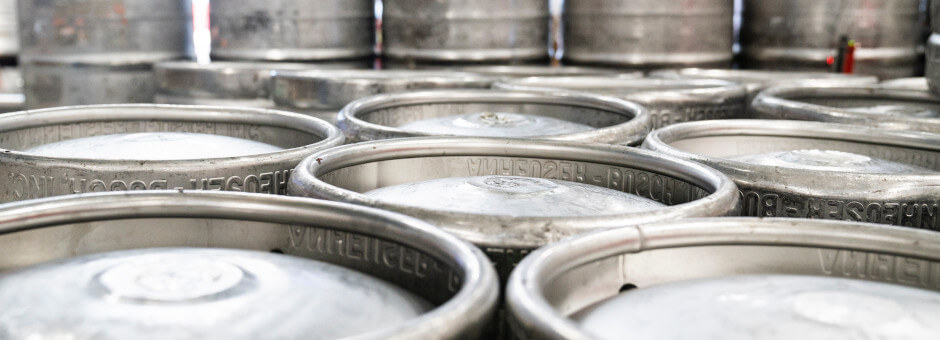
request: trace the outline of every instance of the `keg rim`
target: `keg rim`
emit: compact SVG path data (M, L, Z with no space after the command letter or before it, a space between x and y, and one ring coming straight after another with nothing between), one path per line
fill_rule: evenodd
M537 247L551 241L553 237L562 238L588 230L619 227L688 216L725 216L737 213L739 197L737 187L726 175L702 164L636 148L599 144L559 141L469 137L414 137L365 142L346 145L321 151L303 160L295 169L288 185L289 194L339 201L394 211L421 218L457 234L462 238L481 246L524 248ZM321 175L344 168L388 160L427 157L448 157L453 156L537 157L590 162L629 167L657 173L681 179L710 193L705 197L651 211L595 216L565 217L520 217L444 211L407 206L372 198L362 193L332 185L320 179ZM461 232L461 222L474 221L474 232ZM524 229L540 230L538 238L524 232ZM549 221L552 231L541 232L546 226ZM513 233L514 237L508 238L500 233ZM514 230L502 230L512 225Z
M619 115L632 115L629 120L622 123L583 132L527 137L531 139L540 139L611 143L630 145L639 144L650 130L652 117L648 110L644 107L632 102L609 96L563 91L552 93L542 93L523 91L498 91L494 89L438 89L432 90L379 94L374 96L359 99L348 104L339 112L337 126L346 133L348 139L364 141L411 137L446 137L450 135L405 130L394 127L368 122L358 117L363 113L403 105L487 103L503 104L507 103L557 105L574 105L608 110Z
M263 71L267 69L282 68L286 68L292 70L305 70L315 68L318 63L313 63L307 64L295 62L259 61L214 60L207 63L199 63L195 61L187 60L174 60L154 63L154 72L165 71L181 71L205 73L212 74L224 73L235 74L233 73Z
M643 78L643 71L638 71L622 70L614 68L607 68L584 66L576 66L528 65L476 65L461 67L456 69L462 72L469 72L492 76L507 77L529 77L541 75L587 76L588 75L594 76L607 75L619 77L624 77Z
M219 192L192 190L155 190L93 193L53 197L9 203L0 205L0 237L20 232L55 227L63 224L141 218L196 218L233 219L274 223L310 225L312 220L317 225L352 232L362 232L411 246L434 255L448 258L464 276L463 286L452 298L424 314L395 327L358 335L369 338L410 337L452 337L473 330L468 328L485 321L497 304L497 280L495 271L482 251L426 222L393 212L344 203L285 196L231 192ZM440 324L463 325L463 328L445 329ZM353 223L357 220L374 223Z
M394 69L390 70L352 69L344 69L340 70L310 70L277 72L277 78L299 81L317 81L336 84L371 84L375 82L381 82L385 84L404 84L421 81L428 82L454 83L495 81L494 78L473 73L450 70L414 70Z
M766 70L762 69L729 69L707 68L672 68L656 70L650 72L650 77L655 77L672 78L693 77L697 79L724 79L733 78L738 79L743 82L760 82L775 81L772 77L779 76L795 76L792 78L804 78L814 80L838 80L865 79L869 80L873 83L877 82L877 77L868 75L836 73L827 72L799 71Z
M628 78L589 76L548 76L544 77L527 77L512 79L502 79L493 84L494 89L525 91L556 91L562 89L569 91L587 92L600 91L600 89L611 90L636 88L639 90L617 95L649 94L678 93L686 94L725 93L731 93L739 91L744 91L743 86L737 83L718 79L671 79L649 78ZM686 89L644 89L650 86L686 86L691 87ZM562 82L571 82L571 87L556 85Z
M715 245L722 246L752 245L759 246L820 247L881 253L940 261L940 234L935 232L865 223L828 220L797 220L782 218L758 218L737 217L733 218L703 218L659 223L587 233L546 246L532 253L520 262L512 273L506 287L506 306L516 321L544 336L574 339L587 339L592 337L579 328L577 324L552 308L542 293L543 285L567 271L618 255L661 249Z
M241 118L254 123L291 129L315 135L323 139L313 143L269 153L228 157L214 157L195 159L151 160L102 159L43 156L16 150L11 150L0 147L0 158L13 158L20 162L32 162L50 164L81 162L91 168L117 166L128 169L151 169L166 166L172 166L174 170L185 171L187 166L197 167L247 164L263 160L305 157L314 149L341 145L345 139L341 131L330 123L319 119L291 112L269 109L214 106L159 104L102 104L58 107L30 110L7 113L0 116L0 132L25 129L53 125L113 120L132 121L204 121L223 122L226 117Z

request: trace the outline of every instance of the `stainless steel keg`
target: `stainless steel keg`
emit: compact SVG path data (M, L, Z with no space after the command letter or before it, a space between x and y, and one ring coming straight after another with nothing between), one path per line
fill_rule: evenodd
M925 77L927 81L929 89L934 95L940 95L940 34L936 33L931 34L926 44L926 50ZM933 18L939 18L933 21L940 21L940 16L936 16ZM935 14L940 15L940 13L935 12Z
M638 145L650 130L650 115L646 109L636 104L615 98L591 94L563 93L536 93L530 92L463 89L392 93L368 97L352 102L341 110L337 124L350 141L366 141L408 137L431 136L468 136L545 139L631 145Z
M736 188L727 177L705 166L633 148L569 142L457 137L425 137L357 143L318 152L300 163L292 175L288 194L347 202L399 212L428 221L484 249L504 280L519 260L535 248L586 231L698 216L722 216L738 214Z
M564 1L563 18L564 61L568 63L585 64L603 64L645 68L655 68L680 66L729 67L732 58L733 32L732 20L734 7L732 0L669 1L644 0L624 1L595 0Z
M724 69L723 69L683 68L685 69L667 69L650 72L650 78L673 79L716 79L734 82L745 86L748 90L749 102L761 91L772 86L785 85L826 85L830 86L845 85L870 85L878 82L878 78L873 76L824 72L810 72L788 71Z
M549 0L386 0L383 3L383 54L388 58L406 62L469 63L498 63L521 62L548 59L549 29Z
M120 64L80 63L66 62L53 58L32 58L21 63L24 82L25 108L32 109L78 105L135 103L152 103L155 92L152 66L151 62Z
M157 90L154 100L156 103L173 104L210 105L267 108L273 108L272 91L272 75L280 71L293 71L323 69L343 69L368 68L368 64L364 62L283 63L273 62L214 62L206 64L184 61L170 61L154 64L154 74Z
M19 48L19 40L17 28L17 13L16 6L17 0L0 0L0 57L14 57L18 54Z
M784 86L768 89L757 96L751 104L757 118L821 121L854 124L894 130L908 130L940 133L940 100L927 92L900 90L882 88L876 85L869 86L844 86L831 87L825 86Z
M476 73L490 76L516 78L524 77L549 76L616 76L624 78L643 78L643 71L627 71L610 68L601 68L577 66L557 66L535 65L479 65L477 66L467 66L459 68L459 71Z
M532 77L516 79L504 79L492 85L494 89L546 92L551 92L563 90L609 95L638 103L650 110L653 129L681 122L700 120L740 118L744 118L747 107L747 90L742 86L728 81L705 79L700 80L684 79L620 79L608 77Z
M24 110L25 98L23 94L22 77L19 68L11 67L0 67L0 113Z
M373 0L280 0L272 1L230 0L215 0L210 3L210 16L212 40L212 58L251 60L327 60L369 58L373 55L375 28Z
M305 157L315 151L342 144L344 138L339 130L327 122L293 113L270 110L222 107L127 104L67 107L0 114L0 202L5 202L87 192L168 189L176 188L237 191L284 194L292 169Z
M746 216L803 218L845 220L913 227L940 231L940 186L940 135L925 133L883 130L854 125L794 121L736 120L683 123L652 132L644 142L644 147L667 155L699 162L719 170L733 179L740 190L742 213Z
M918 65L918 46L922 44L921 31L923 17L920 12L920 0L810 0L778 1L746 0L741 32L742 57L746 67L779 70L803 70L828 71L833 67L828 61L838 55L837 47L842 36L857 42L854 72L876 75L882 78L894 78L914 75Z
M929 91L927 81L927 79L923 77L907 77L905 78L898 78L884 81L879 84L882 88L899 90L920 91Z
M341 108L355 100L378 94L424 89L455 88L489 88L496 78L469 73L439 70L318 70L316 71L280 72L273 77L274 90L273 99L276 105L287 110L306 113L334 123Z
M785 339L790 338L932 338L940 329L931 321L940 308L940 233L837 221L795 221L784 219L722 218L651 224L592 233L550 245L528 256L514 271L507 286L507 301L517 338L603 339L626 334L643 338ZM682 327L676 327L677 317L681 317Z
M498 287L495 273L480 250L424 222L394 213L333 202L255 194L196 191L163 191L85 194L0 205L0 268L7 271L0 278L5 316L0 323L0 336L7 338L69 336L76 339L115 339L161 337L184 338L301 338L313 335L333 338L351 336L367 338L477 338L490 319L497 301Z

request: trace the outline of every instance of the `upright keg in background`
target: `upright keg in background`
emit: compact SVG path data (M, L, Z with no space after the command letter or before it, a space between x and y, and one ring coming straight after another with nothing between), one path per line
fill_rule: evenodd
M212 40L211 57L223 59L258 60L328 60L369 58L373 56L375 26L373 0L283 0L265 1L243 0L214 0L209 3Z
M921 32L923 16L920 12L920 0L803 0L781 1L746 0L741 35L743 64L749 68L781 70L804 70L827 71L833 67L828 62L837 56L837 47L842 36L857 42L854 56L856 73L870 74L885 78L912 76L918 70L919 54L918 47L922 45Z
M19 37L17 31L17 13L16 6L17 0L0 0L0 65L4 59L15 58L19 50Z
M564 62L575 64L603 64L642 68L673 67L680 66L725 67L730 66L732 58L733 32L732 20L734 7L732 0L670 1L652 0L626 1L592 0L565 1L563 10Z
M0 67L0 113L24 110L25 100L23 93L22 78L18 68L12 67Z
M385 0L383 11L383 52L385 57L395 62L411 66L423 63L459 64L464 63L515 63L548 60L549 22L550 15L548 0Z
M186 55L188 38L185 33L189 8L184 0L160 1L141 0L39 1L20 0L18 3L21 51L20 60L25 82L26 106L30 108L84 104L151 102L153 97L152 64L159 61L180 58Z
M932 33L926 43L926 52L925 75L928 85L930 91L936 95L940 95L940 1L934 0L930 2L930 25Z

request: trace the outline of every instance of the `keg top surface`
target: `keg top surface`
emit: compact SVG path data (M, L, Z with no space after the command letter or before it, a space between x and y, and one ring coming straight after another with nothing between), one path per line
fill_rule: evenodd
M683 338L784 339L883 338L928 339L940 334L940 326L934 321L940 313L940 293L932 291L884 283L841 278L786 275L741 275L725 277L682 281L630 290L572 315L583 330L601 339L620 339L625 333L638 338Z
M761 70L718 69L686 68L684 69L671 69L654 71L650 73L650 78L681 79L685 78L696 79L717 79L730 81L747 85L749 91L758 91L770 86L795 83L818 84L875 84L879 79L873 76L824 72L779 71Z
M399 126L399 129L430 134L438 134L468 136L506 137L524 137L547 136L590 131L594 130L592 126L555 118L524 114L503 112L492 112L487 111L483 112L441 117L415 121Z
M656 210L666 206L662 203L639 196L619 191L576 182L527 177L494 175L490 176L458 177L445 178L402 184L375 189L364 193L366 196L396 204L434 210L476 214L541 217L562 216L588 216L611 215Z
M560 66L518 65L495 65L493 66L470 66L459 68L460 71L503 77L525 77L548 76L597 76L608 75L629 78L643 78L643 71L626 71L610 68L611 69L576 66Z
M24 150L22 152L49 157L83 158L90 159L175 160L211 158L223 158L255 155L276 152L284 149L283 148L268 144L245 139L226 136L195 133L165 132L148 132L144 133L115 134L71 139L43 145Z
M347 337L395 326L424 313L432 307L429 303L393 285L359 272L332 264L292 256L252 251L225 249L166 248L125 251L90 255L28 268L0 276L0 298L6 317L0 319L0 333L13 338L68 334L77 339L103 338L117 339L161 336L179 338L232 337L295 337L316 334L325 338Z
M834 171L849 172L895 174L929 172L933 170L907 164L889 161L858 154L832 150L807 149L795 150L735 156L728 159L756 165L820 171Z
M642 78L638 79L607 77L586 76L582 77L533 77L513 79L503 79L493 84L494 89L530 91L550 91L567 90L609 95L642 102L649 101L665 100L669 101L699 98L712 98L716 96L727 96L736 95L745 96L746 91L741 85L723 80L705 79L664 79Z

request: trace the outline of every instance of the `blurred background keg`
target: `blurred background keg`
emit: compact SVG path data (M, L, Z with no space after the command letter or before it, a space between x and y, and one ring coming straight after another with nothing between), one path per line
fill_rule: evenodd
M550 245L528 256L513 273L507 286L507 301L517 338L618 339L629 333L639 338L672 338L789 339L806 337L816 339L849 338L932 339L940 330L940 326L931 321L940 309L940 233L837 221L805 221L793 224L792 220L739 218L735 219L700 219L623 228L588 234ZM675 317L682 317L682 327L676 327Z
M590 94L564 93L537 93L514 91L476 90L455 90L412 91L373 96L352 102L341 110L337 124L351 142L422 136L467 136L544 139L630 145L638 145L650 130L650 116L647 110L636 104L615 98Z
M741 36L742 56L744 67L763 69L828 71L838 63L841 48L847 48L849 43L854 43L854 73L875 75L881 78L892 78L912 76L919 70L920 56L919 46L923 45L921 34L924 17L920 10L921 0L804 0L782 1L745 0Z
M757 118L770 119L787 119L847 123L894 130L922 131L940 134L940 100L927 92L889 89L877 85L865 86L810 86L783 86L769 89L758 95L752 103L752 108Z
M14 59L19 51L19 37L17 31L17 13L16 6L17 0L0 0L0 59Z
M0 298L6 315L0 323L0 336L5 338L52 337L66 333L75 338L117 339L158 337L181 338L303 338L314 334L329 337L362 336L368 338L480 338L496 306L498 286L495 272L479 250L429 224L399 214L333 202L255 194L181 191L158 191L76 195L0 205L0 269Z
M926 43L925 51L926 57L925 70L926 78L930 91L936 95L940 95L940 1L930 1L930 16L931 20L930 24L932 33Z
M651 0L617 1L605 0L575 0L564 2L563 17L564 62L572 64L603 64L646 69L683 66L714 67L729 67L732 59L733 31L732 20L734 8L732 0L665 1Z
M211 56L218 59L261 60L309 60L367 59L372 57L375 34L374 4L372 0L285 0L263 1L241 0L211 0L210 5L210 17L212 40Z
M352 101L378 94L414 90L452 88L489 88L496 78L471 73L436 70L313 70L312 71L282 72L275 75L273 81L274 91L273 100L278 107L286 110L308 114L335 123L340 110Z
M548 50L550 14L548 0L383 0L383 57L408 66L415 66L422 63L439 64L491 63L518 63L548 60L549 54Z
M503 78L514 78L544 76L609 76L643 78L643 73L639 71L627 71L611 68L584 67L582 66L556 66L534 65L479 65L477 66L467 66L458 68L459 71L468 72Z
M940 231L940 141L940 135L928 133L882 130L855 125L794 121L744 120L727 120L683 123L653 131L644 142L644 148L683 159L699 162L723 172L733 179L741 191L742 213L746 216L803 218L845 220L904 226Z
M825 72L812 72L757 70L685 68L683 69L667 69L650 72L650 78L673 79L719 79L738 83L747 87L749 99L748 103L761 91L772 86L783 85L870 85L878 82L878 78L873 76Z
M7 174L0 177L0 202L5 202L89 192L132 190L179 189L221 190L284 194L292 169L305 157L317 150L342 144L344 138L338 129L325 121L289 112L257 109L146 104L65 107L5 114L0 117L0 173Z
M743 86L727 81L707 79L639 79L604 77L536 77L502 80L494 84L493 88L507 90L544 92L571 91L608 95L620 98L640 104L649 110L653 129L681 122L700 120L744 118L747 106L747 91Z
M923 92L929 91L927 79L923 77L907 77L905 78L898 78L884 81L879 84L882 88L897 90L922 91Z
M27 108L35 108L67 105L142 102L151 102L154 90L151 66L155 62L186 57L188 39L185 33L189 9L184 1L110 0L72 1L63 0L41 1L20 0L18 4L21 53L19 59L24 75Z
M280 71L327 69L344 69L367 68L372 65L363 61L303 63L257 62L250 61L234 62L215 62L204 64L186 61L171 61L158 63L154 67L154 73L157 89L154 99L155 103L173 104L214 105L266 108L274 108L272 96L272 76Z
M0 113L24 110L25 98L23 94L22 76L17 67L0 67Z

